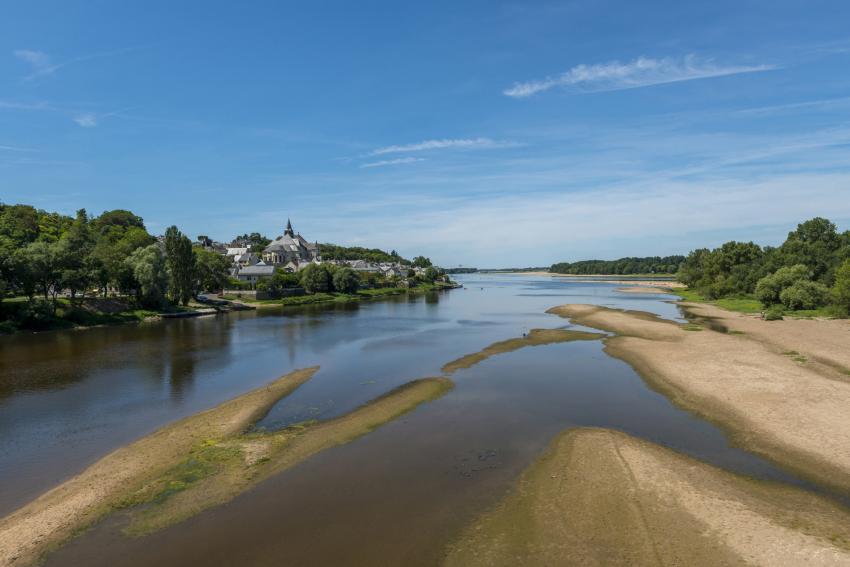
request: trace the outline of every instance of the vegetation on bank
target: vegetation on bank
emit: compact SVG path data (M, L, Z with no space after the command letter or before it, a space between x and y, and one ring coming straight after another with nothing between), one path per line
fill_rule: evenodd
M7 205L0 203L0 334L23 330L44 330L137 321L156 314L185 310L193 297L207 290L244 289L249 285L230 278L231 262L227 257L192 241L175 226L168 227L164 236L156 237L148 232L141 217L124 210L107 211L92 219L83 208L72 217L37 209L28 205ZM445 275L425 257L419 256L409 261L395 253L357 247L349 248L328 244L327 258L371 259L404 263L409 269L405 277L385 278L379 274L356 272L349 267L329 264L311 265L294 275L279 271L269 280L260 282L256 287L286 304L302 304L357 299L400 292L384 289L409 286L419 289L443 280ZM270 241L258 232L237 237L238 243L261 249ZM107 310L102 307L107 298L114 300ZM200 242L211 242L207 236L198 236Z
M395 287L397 286L365 289L358 289L352 293L334 292L317 292L310 294L298 295L269 299L258 300L251 297L231 293L223 296L224 299L235 300L256 305L273 305L294 306L336 302L340 303L373 299L410 293L419 293L453 288L456 284L437 281L438 282L420 282L408 287Z
M728 242L713 250L701 249L690 252L677 273L677 280L689 286L687 291L675 290L676 293L691 301L710 301L730 310L753 313L764 312L767 319L780 319L783 315L847 317L850 312L850 231L839 233L835 225L826 219L818 217L799 224L796 230L790 232L784 243L778 247L762 247L752 242Z
M660 275L676 273L685 260L685 256L676 256L656 257L628 257L615 260L587 260L570 263L564 262L553 264L549 270L551 273L579 275Z
M412 265L411 261L402 257L394 250L389 253L383 250L375 248L355 247L347 247L330 243L321 243L320 248L323 260L338 260L342 261L351 260L362 260L374 263L399 263L403 265Z

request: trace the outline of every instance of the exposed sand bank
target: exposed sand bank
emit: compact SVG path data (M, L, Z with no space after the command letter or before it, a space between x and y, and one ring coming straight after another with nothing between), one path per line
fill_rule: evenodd
M772 345L777 351L787 353L793 351L813 362L819 362L831 367L837 372L837 377L850 381L850 320L802 319L787 318L780 321L766 321L757 316L728 311L710 304L683 302L681 304L688 312L721 325L734 332L741 332L768 345Z
M580 340L596 340L604 338L604 334L579 331L556 329L534 329L526 336L493 343L484 349L475 353L469 354L446 364L441 369L444 374L451 374L458 370L469 368L494 355L510 352L529 346L538 346Z
M134 495L133 503L152 503L133 512L128 532L139 535L150 532L183 520L203 510L226 502L258 483L293 466L326 449L349 442L414 409L423 403L441 397L454 386L448 378L427 378L410 382L343 416L329 421L297 425L278 432L249 434L206 445ZM175 483L179 483L180 491L173 491Z
M710 331L694 324L681 325L644 313L630 312L589 305L564 305L548 311L571 319L577 323L619 334L606 340L606 352L631 364L654 387L662 391L676 403L722 426L743 446L797 472L827 485L846 491L850 486L850 383L826 374L803 359L781 354L773 343L759 340L757 333L739 335ZM786 330L790 337L799 335L804 327L796 331Z
M850 513L829 501L792 487L754 481L716 468L648 442L612 430L575 428L557 437L546 454L525 472L515 489L500 505L471 525L449 549L445 563L450 566L501 565L750 565L850 565Z
M295 371L270 383L211 409L180 420L109 454L78 475L52 489L30 503L0 520L0 565L17 565L33 562L43 553L96 521L112 510L133 490L162 474L181 460L198 444L210 439L219 439L239 434L268 411L277 401L311 378L319 368L315 367Z
M670 288L671 286L666 285L664 286L656 286L646 285L646 282L641 282L641 284L637 286L633 286L617 288L616 291L623 293L648 294L667 294L671 293Z

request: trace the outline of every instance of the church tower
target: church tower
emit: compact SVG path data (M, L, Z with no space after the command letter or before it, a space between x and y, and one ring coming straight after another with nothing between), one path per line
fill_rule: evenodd
M283 234L292 238L294 237L294 232L291 223L290 219L288 219L286 228Z

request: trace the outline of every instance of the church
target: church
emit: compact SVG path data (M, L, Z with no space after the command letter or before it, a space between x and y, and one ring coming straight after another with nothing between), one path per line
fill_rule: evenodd
M318 243L310 243L298 233L294 232L289 218L283 235L278 237L263 250L262 257L265 264L280 267L287 267L290 263L298 270L302 264L321 261Z

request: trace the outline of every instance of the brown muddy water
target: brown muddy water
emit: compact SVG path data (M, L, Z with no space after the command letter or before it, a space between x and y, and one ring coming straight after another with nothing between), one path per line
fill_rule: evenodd
M573 426L611 427L659 443L736 472L812 488L765 461L732 446L718 428L672 405L666 398L648 388L629 366L604 354L600 342L577 342L527 348L494 357L453 375L454 391L347 445L328 450L221 506L152 535L136 539L122 534L124 517L117 513L48 557L47 565L429 565L438 564L445 545L468 522L504 496L523 469L539 456L556 433ZM314 378L276 406L257 426L273 430L306 419L336 417L409 380L437 374L444 363L535 328L565 328L568 321L543 313L547 308L564 303L591 303L653 312L678 319L677 308L660 297L618 293L613 285L521 276L474 275L461 278L467 289L380 302L284 311L263 311L125 327L0 338L0 514L7 513L113 449L179 417L204 409L295 369L318 364L321 368Z

